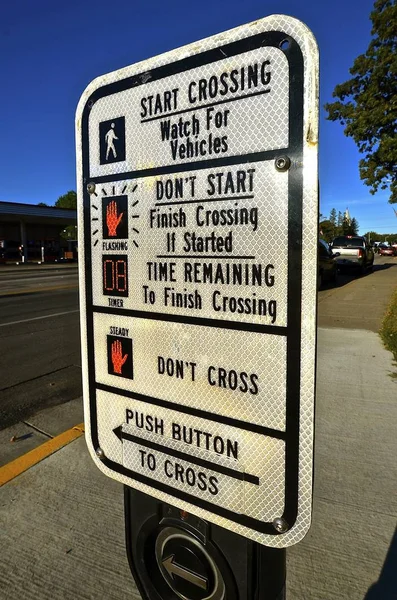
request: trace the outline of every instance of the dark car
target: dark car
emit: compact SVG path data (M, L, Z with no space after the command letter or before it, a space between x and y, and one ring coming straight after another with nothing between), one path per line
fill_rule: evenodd
M320 288L324 283L329 282L336 283L338 275L338 269L336 261L334 259L338 257L339 253L332 254L328 244L323 240L319 238L318 245L318 288Z
M372 271L374 262L374 252L372 247L363 236L349 235L344 235L342 236L338 236L332 241L331 246L332 251L335 257L337 250L338 256L337 261L339 270L352 269L358 270L359 273L364 274L368 271Z
M380 255L389 256L397 256L397 248L392 246L380 245L378 250Z

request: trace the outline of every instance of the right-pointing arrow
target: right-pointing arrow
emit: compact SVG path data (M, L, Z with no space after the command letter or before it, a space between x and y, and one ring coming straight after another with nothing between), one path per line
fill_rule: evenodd
M163 560L162 563L164 567L169 574L173 580L175 574L176 575L197 586L205 590L207 590L208 583L207 579L197 574L174 562L174 555L170 555L170 556Z

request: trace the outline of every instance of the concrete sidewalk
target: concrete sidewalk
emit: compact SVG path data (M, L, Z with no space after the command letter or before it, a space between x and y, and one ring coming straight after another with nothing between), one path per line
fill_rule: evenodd
M313 525L305 540L287 551L288 564L287 600L392 600L397 598L397 537L393 537L397 514L396 476L397 472L397 380L390 377L397 369L393 366L390 353L384 350L377 335L369 331L336 329L319 329L318 349L315 480ZM124 542L123 490L121 485L107 478L94 466L81 437L4 485L0 491L0 599L19 598L41 600L114 600L139 598L128 567ZM80 399L70 403L45 411L26 423L0 432L0 457L6 462L82 420ZM10 443L13 434L21 441Z

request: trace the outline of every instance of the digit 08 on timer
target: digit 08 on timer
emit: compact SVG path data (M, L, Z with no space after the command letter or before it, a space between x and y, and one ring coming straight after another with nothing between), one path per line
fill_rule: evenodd
M103 295L121 296L125 297L128 296L128 258L124 255L102 255Z

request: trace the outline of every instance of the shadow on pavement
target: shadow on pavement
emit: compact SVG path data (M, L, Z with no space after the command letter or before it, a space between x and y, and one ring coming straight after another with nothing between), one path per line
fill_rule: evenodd
M374 265L373 271L379 271L387 269L392 267L396 267L397 265L397 263L387 263L383 264L380 264Z
M353 280L358 278L360 276L352 271L353 272L339 272L338 277L336 282L326 282L321 286L320 290L326 290L343 287L345 285L349 283Z
M397 600L397 528L396 528L378 581L370 587L363 600Z
M337 283L331 282L326 282L321 286L321 290L327 289L338 288L342 287L347 284L356 279L360 279L364 277L372 276L372 271L367 271L364 275L352 269L351 270L345 269L346 270L340 269L338 273ZM382 271L388 269L392 267L397 267L397 263L386 263L384 264L375 264L373 267L373 272ZM395 599L397 600L397 594Z

